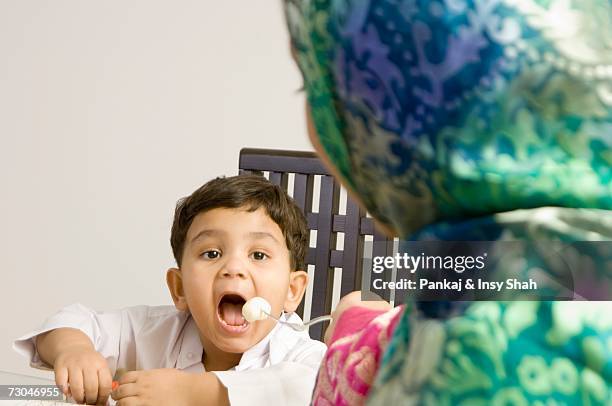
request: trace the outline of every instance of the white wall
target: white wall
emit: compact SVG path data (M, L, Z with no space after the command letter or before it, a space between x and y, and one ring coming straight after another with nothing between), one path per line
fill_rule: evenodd
M239 148L247 146L305 150L311 148L306 137L302 97L294 91L301 86L300 74L290 59L288 41L279 0L236 1L194 0L173 1L165 0L0 0L0 258L2 263L0 350L0 369L40 376L10 349L12 340L35 326L61 306L77 301L98 309L112 309L135 304L171 304L164 282L166 268L173 265L169 239L174 203L207 180L221 174L236 174Z

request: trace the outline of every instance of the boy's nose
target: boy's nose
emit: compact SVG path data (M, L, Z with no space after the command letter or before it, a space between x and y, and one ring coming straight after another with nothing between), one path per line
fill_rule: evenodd
M234 259L230 259L222 270L222 275L225 277L237 277L244 278L246 275L245 267L241 260Z

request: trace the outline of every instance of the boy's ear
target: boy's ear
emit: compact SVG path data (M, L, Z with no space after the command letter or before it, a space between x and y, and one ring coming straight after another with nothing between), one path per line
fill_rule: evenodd
M188 311L188 306L184 294L182 282L182 275L180 269L176 268L170 268L167 272L166 277L166 281L176 308L181 311Z
M295 312L299 305L304 295L307 286L308 280L308 275L306 271L290 271L289 287L284 305L284 311L289 312Z

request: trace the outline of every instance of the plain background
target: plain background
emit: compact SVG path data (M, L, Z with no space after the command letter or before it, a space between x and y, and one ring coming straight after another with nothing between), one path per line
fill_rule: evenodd
M0 351L0 370L40 376L52 376L29 368L26 360L12 351L12 340L32 329L62 306L78 301L101 311L139 304L172 304L164 282L166 269L174 265L169 242L170 228L175 202L214 176L236 174L239 149L248 147L312 150L305 131L303 96L295 91L301 87L301 78L290 57L288 37L279 0L237 1L190 0L113 0L0 0L0 191L0 257L2 261Z

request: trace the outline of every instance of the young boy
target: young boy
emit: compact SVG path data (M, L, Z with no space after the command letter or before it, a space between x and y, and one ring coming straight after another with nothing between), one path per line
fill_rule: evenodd
M97 313L78 304L66 307L46 321L43 327L17 340L13 347L28 357L33 367L51 366L54 370L56 383L78 402L105 404L109 395L121 405L141 404L152 405L244 405L274 405L309 404L318 368L326 348L324 344L311 339L306 332L298 332L271 319L249 323L241 316L241 309L246 300L256 296L264 297L271 305L272 312L286 321L301 322L295 311L303 297L307 283L304 260L308 244L308 232L303 214L287 194L261 176L236 176L211 180L177 204L171 235L171 244L178 267L167 270L166 280L175 306L138 306L117 311ZM130 370L120 378L118 388L111 390L112 377L119 368Z

